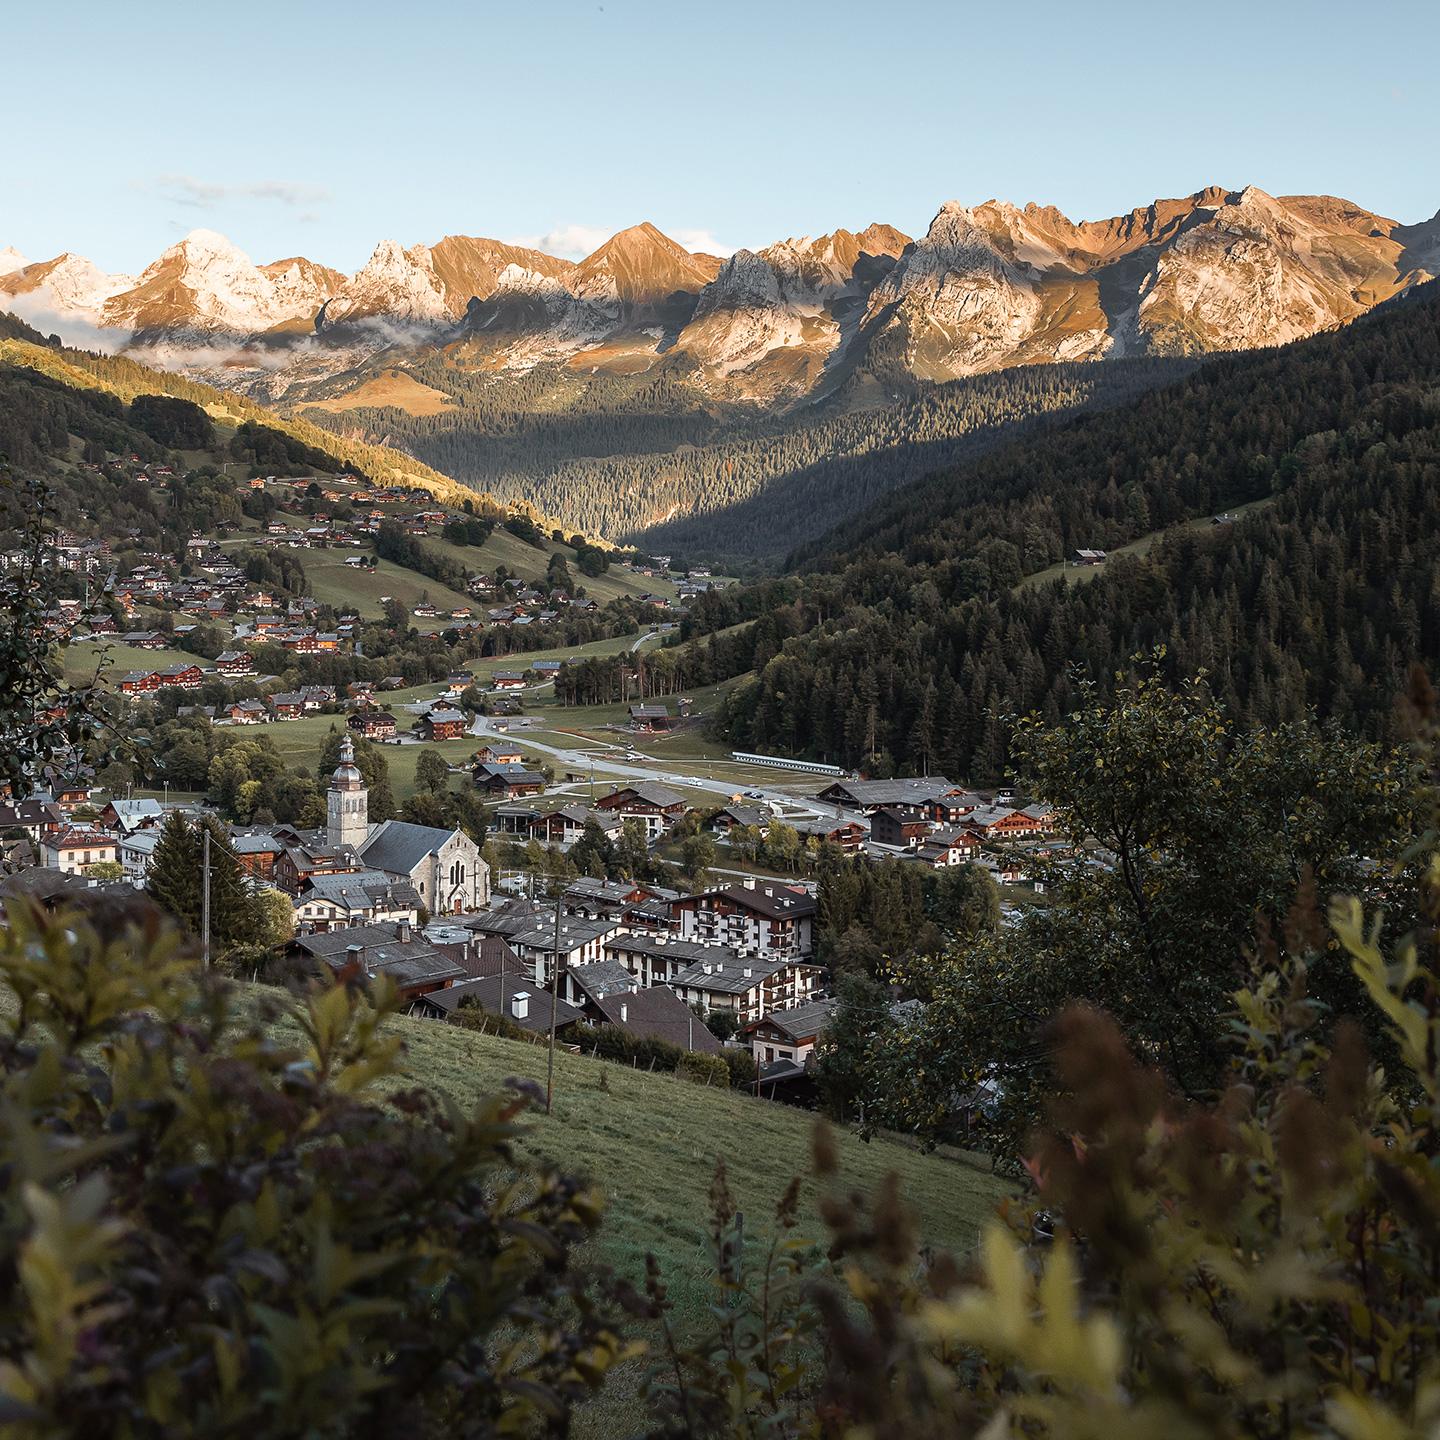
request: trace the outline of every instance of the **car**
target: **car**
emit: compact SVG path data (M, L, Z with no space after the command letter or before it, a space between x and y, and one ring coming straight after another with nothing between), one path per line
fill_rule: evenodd
M744 792L745 798L760 799L765 799L764 792L760 790L748 790Z

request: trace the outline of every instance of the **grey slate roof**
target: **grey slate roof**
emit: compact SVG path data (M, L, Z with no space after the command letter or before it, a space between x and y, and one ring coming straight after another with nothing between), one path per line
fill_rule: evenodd
M353 910L368 910L376 905L389 908L417 908L420 902L419 895L409 881L396 881L382 871L370 870L350 873L316 875L312 877L301 899L313 897Z
M690 1051L711 1054L722 1054L723 1046L707 1027L669 987L661 985L627 994L616 993L597 998L594 1003L607 1022L638 1037L657 1039ZM577 979L582 972L574 970Z
M442 828L417 825L392 819L381 823L359 848L360 855L366 864L390 874L409 876L424 858L440 848L456 832Z
M520 980L512 974L504 976L489 976L465 980L423 997L424 1003L451 1014L466 998L473 998L481 1008L493 1014L503 1014L505 1018L527 1030L539 1033L549 1031L552 999L549 990ZM583 1010L561 999L555 1004L556 1025L563 1027L583 1019ZM528 1014L523 1018L516 1018L513 1009L513 998L522 993L528 996Z
M622 965L614 961L603 960L571 967L566 973L572 983L594 1001L608 995L629 994L638 990L638 982Z
M723 962L718 965L709 960L696 962L675 975L669 984L676 987L687 987L728 994L743 994L760 985L768 978L783 971L796 962L788 960L766 960L755 958L746 958L736 961Z
M780 1029L794 1041L805 1042L815 1038L823 1031L837 1005L837 1000L827 998L809 1001L799 1005L770 1011L760 1020L753 1022L748 1029L761 1024L768 1024Z
M362 946L361 962L369 973L386 973L402 985L445 981L465 974L460 966L442 955L427 941L417 935L408 940L399 940L395 924L379 924L343 928L322 933L297 935L292 942L296 948L323 961L338 971L348 963L352 946Z
M957 787L944 776L904 777L890 779L862 781L838 781L822 792L822 797L833 795L848 796L853 804L863 807L875 807L897 804L915 804L938 798Z

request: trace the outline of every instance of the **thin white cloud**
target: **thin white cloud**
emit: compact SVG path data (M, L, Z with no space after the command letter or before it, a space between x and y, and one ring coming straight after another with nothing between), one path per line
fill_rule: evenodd
M277 203L288 207L311 206L329 199L329 191L323 186L269 179L235 184L209 182L190 175L173 173L157 176L152 187L172 203L199 209L212 209L223 202L234 200L251 200Z
M578 260L590 255L608 240L614 232L601 227L579 223L566 223L545 233L509 237L509 243L563 258ZM689 251L728 257L736 248L720 241L707 229L681 227L664 232Z
M533 234L510 237L508 243L560 257L579 260L592 253L609 238L612 232L593 226L573 223L562 225L543 234Z
M60 313L51 309L43 296L33 292L6 298L0 309L6 309L46 336L57 334L66 346L111 355L122 348L129 338L129 330L99 326L77 315Z
M704 253L726 258L735 253L737 247L726 244L720 240L708 229L681 228L667 232L675 241L693 253Z

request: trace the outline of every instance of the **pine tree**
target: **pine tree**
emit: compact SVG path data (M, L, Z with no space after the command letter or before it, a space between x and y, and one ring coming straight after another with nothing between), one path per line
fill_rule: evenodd
M252 943L259 931L257 907L251 890L224 828L214 817L208 816L200 821L196 829L197 852L203 849L203 829L210 831L210 923L212 948L217 955L238 945Z
M153 900L193 932L198 932L201 914L200 844L196 833L178 810L172 810L165 819L146 877L146 891Z

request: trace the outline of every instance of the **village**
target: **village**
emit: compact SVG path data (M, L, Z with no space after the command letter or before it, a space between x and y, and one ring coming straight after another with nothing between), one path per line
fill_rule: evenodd
M758 790L697 804L685 781L635 780L587 800L574 780L553 784L519 745L496 737L475 750L469 781L491 801L489 853L508 858L492 864L465 831L389 819L373 824L350 730L370 712L353 712L325 795L327 823L321 828L227 825L224 832L248 886L284 897L291 918L284 953L349 983L388 976L411 1013L448 1021L465 1002L528 1032L565 1037L581 1024L616 1026L627 1034L710 1055L741 1046L753 1057L763 1094L803 1096L814 1051L835 1003L829 970L817 958L817 900L813 879L731 869L727 841L789 825L810 857L825 846L835 854L895 859L931 870L977 864L1006 886L1024 883L1030 857L1053 842L1054 818L1046 807L976 794L937 776L871 781L840 777L808 797ZM78 787L0 805L0 829L10 873L2 885L52 903L79 887L143 891L168 814L197 810L196 802L116 797ZM618 840L628 831L657 851L682 831L713 836L717 855L709 880L693 890L581 875L546 894L543 874L525 870L519 845L535 843L562 855L590 833Z
M169 816L215 823L251 891L277 898L287 962L353 984L386 975L411 1013L443 1021L478 1009L505 1025L567 1041L579 1026L605 1026L688 1053L749 1055L761 1094L805 1102L818 1042L836 1005L835 980L820 951L816 872L828 863L899 863L929 874L975 865L1002 889L1007 917L1044 893L1034 865L1055 849L1055 818L1046 806L967 789L940 775L873 779L787 757L727 754L702 739L707 693L647 694L645 652L669 640L693 597L724 583L701 565L675 576L666 557L617 556L595 565L606 604L569 576L555 536L544 577L516 573L538 538L521 518L510 533L488 521L476 559L501 557L490 572L467 562L456 585L381 559L377 534L436 537L472 532L473 519L433 505L424 491L371 486L355 477L251 477L247 528L221 523L170 553L140 548L141 536L55 533L49 561L70 580L45 623L66 654L67 674L91 665L122 709L118 722L144 732L170 720L214 733L294 734L294 760L340 729L339 762L324 781L324 824L245 822L219 814L206 794L107 787L91 770L67 786L0 803L6 886L51 903L78 888L143 893ZM408 778L429 755L483 806L483 828L371 819L356 746L392 747ZM627 845L644 858L638 872L688 876L689 886L562 871L570 852ZM567 672L606 657L618 660L616 704L566 707L559 701ZM401 649L404 634L443 641L459 662L440 680ZM130 480L163 488L174 474L131 457ZM308 577L301 593L283 556L305 551ZM604 611L609 625L573 628ZM566 634L602 636L565 645Z

